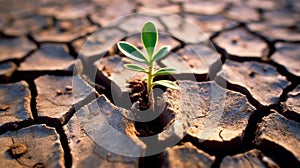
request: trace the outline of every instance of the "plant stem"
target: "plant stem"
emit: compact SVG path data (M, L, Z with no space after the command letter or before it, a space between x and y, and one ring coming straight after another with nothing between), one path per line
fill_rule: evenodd
M150 109L153 113L154 111L154 103L153 90L152 92L153 86L153 74L154 64L155 66L154 62L150 62L149 65L148 77L147 86L147 90L149 98Z
M147 81L147 91L149 94L152 90L153 86L152 87L153 79L153 66L152 68L153 62L152 65L149 66L148 76Z

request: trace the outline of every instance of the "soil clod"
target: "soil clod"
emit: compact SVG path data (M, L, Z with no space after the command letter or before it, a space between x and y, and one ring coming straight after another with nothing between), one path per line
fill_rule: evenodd
M25 144L19 143L14 143L14 144L10 146L10 151L13 158L18 158L27 152L28 149L27 148Z

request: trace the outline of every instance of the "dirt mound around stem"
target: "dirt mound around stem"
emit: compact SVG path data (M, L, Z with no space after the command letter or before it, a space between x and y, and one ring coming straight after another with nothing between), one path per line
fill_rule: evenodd
M138 106L137 108L141 110L145 110L149 108L150 106L149 99L147 91L147 83L143 80L137 79L133 79L135 80L129 81L130 95L129 94L131 102L136 103L134 102L138 102Z

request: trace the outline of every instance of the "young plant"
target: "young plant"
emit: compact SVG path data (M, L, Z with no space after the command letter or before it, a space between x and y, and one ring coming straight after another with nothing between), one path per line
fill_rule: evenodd
M153 87L157 85L161 85L170 88L175 89L179 89L178 85L174 82L167 80L160 80L153 82L154 77L162 75L167 75L175 73L177 69L169 68L161 68L157 70L154 69L156 62L157 61L167 56L170 51L170 46L165 46L161 47L157 52L156 47L158 40L158 34L156 26L153 22L146 22L143 26L141 34L141 40L143 44L143 47L147 53L145 54L136 47L131 44L127 42L123 41L118 42L117 45L120 51L126 56L136 61L144 63L147 67L145 68L139 65L135 64L125 64L124 67L128 69L133 71L142 72L147 74L147 91L149 95L149 101L153 101L153 97L151 98Z

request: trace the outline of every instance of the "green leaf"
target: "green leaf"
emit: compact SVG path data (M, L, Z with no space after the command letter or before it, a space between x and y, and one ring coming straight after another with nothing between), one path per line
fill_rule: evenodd
M145 23L142 29L141 37L144 47L146 50L148 54L149 58L151 58L153 54L153 52L155 48L157 43L158 37L157 29L154 23L152 22L148 22L146 23Z
M124 67L130 70L140 72L148 73L146 69L143 67L136 64L125 64Z
M166 75L173 74L177 72L177 70L173 68L162 68L154 72L153 76Z
M177 89L175 90L180 89L178 85L174 82L166 80L161 80L153 82L153 86L158 85L164 86L172 89Z
M124 41L121 41L117 43L117 45L120 51L126 56L132 59L137 61L146 63L148 62L148 58L144 56L144 54L140 51L136 47L129 43Z
M159 50L155 55L152 60L155 61L157 61L163 58L168 54L170 50L170 46L164 46L159 49Z

